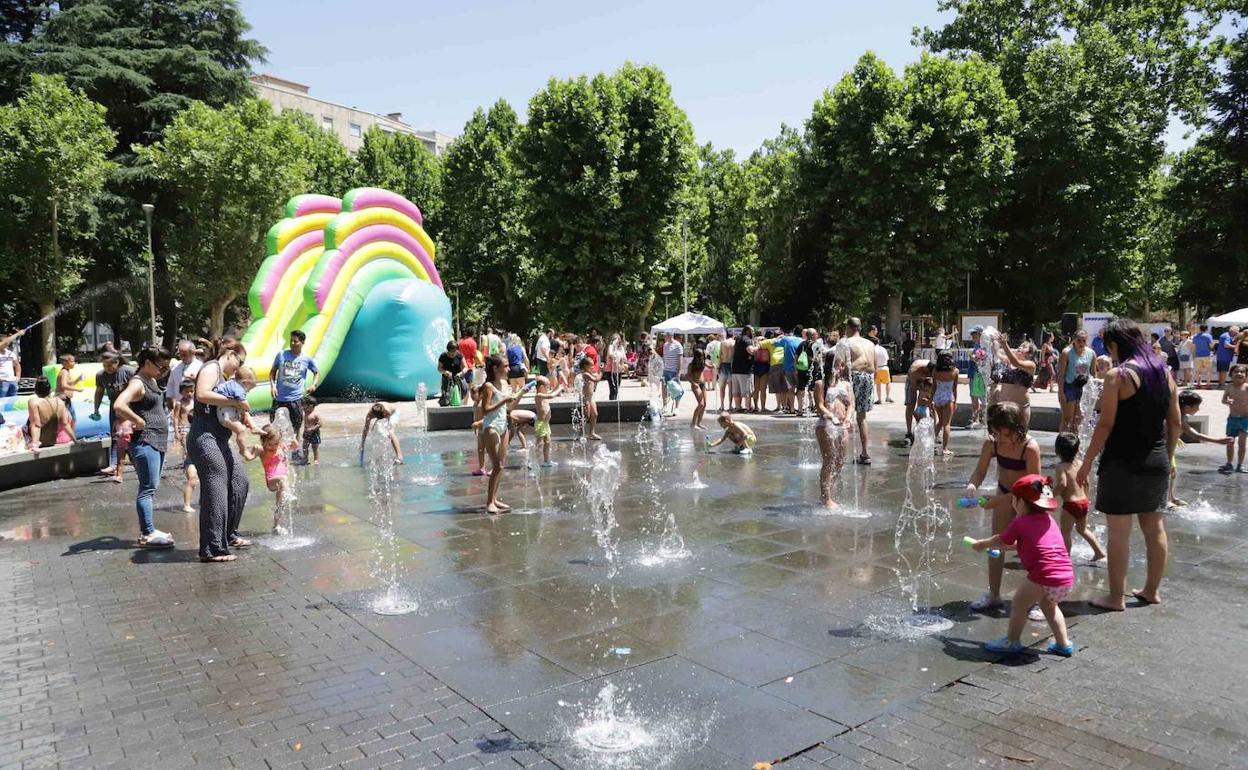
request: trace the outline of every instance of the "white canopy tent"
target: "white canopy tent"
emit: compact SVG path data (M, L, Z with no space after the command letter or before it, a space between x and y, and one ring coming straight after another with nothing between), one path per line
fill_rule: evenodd
M1214 327L1225 327L1233 325L1242 326L1248 325L1248 307L1220 315L1209 317L1206 321L1207 325Z
M674 334L690 334L694 335L716 333L721 335L725 333L725 327L723 323L708 316L693 312L685 312L653 326L650 330L652 334L661 334L670 332Z

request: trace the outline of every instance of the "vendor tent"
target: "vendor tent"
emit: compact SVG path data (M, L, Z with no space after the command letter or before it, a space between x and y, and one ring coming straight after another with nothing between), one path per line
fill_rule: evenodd
M1241 326L1248 325L1248 306L1235 311L1216 316L1209 317L1205 322L1212 327L1224 327L1235 325Z
M651 334L671 333L676 334L689 334L693 335L714 333L725 334L725 327L723 323L717 320L701 314L692 312L686 312L651 327Z

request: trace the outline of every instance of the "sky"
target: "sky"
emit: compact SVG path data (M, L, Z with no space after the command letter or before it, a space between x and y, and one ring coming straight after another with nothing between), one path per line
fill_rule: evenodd
M413 127L458 135L474 110L505 98L524 119L528 100L551 79L614 71L625 61L657 65L665 72L677 104L688 113L698 142L749 154L785 124L800 128L823 91L833 86L864 52L870 49L899 71L920 55L910 38L914 26L939 26L948 15L936 12L937 0L776 0L772 2L649 0L598 3L593 0L446 0L438 3L410 0L240 0L254 37L270 50L268 61L255 69L309 85L311 95L377 113L400 112ZM1165 138L1169 147L1177 150L1191 143L1176 121Z

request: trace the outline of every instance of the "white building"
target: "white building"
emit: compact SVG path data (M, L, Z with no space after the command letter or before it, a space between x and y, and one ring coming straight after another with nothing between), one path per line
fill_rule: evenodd
M453 137L435 130L418 130L402 120L402 113L381 114L369 112L311 96L309 86L269 74L257 74L250 78L257 97L270 103L277 114L285 110L296 110L304 113L324 129L335 134L350 153L354 154L362 145L364 134L374 125L386 133L404 133L418 137L430 151L442 156Z

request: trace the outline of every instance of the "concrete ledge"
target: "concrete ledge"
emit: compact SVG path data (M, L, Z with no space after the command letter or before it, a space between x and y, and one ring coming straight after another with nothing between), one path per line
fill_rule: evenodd
M430 405L427 410L429 431L470 429L473 421L473 410L472 406L444 407ZM623 422L639 422L646 413L648 402L643 400L622 400L618 401L598 400L599 425L614 424L617 420L617 402L618 404L618 421ZM551 403L551 424L571 424L575 403L568 401ZM532 403L521 402L518 408L532 410Z
M53 480L93 474L108 466L110 439L101 438L44 448L35 453L27 451L0 457L0 491L21 487Z
M1061 412L1059 408L1032 405L1031 410L1031 417L1029 430L1058 432L1061 424ZM958 403L954 417L953 424L958 427L965 427L969 425L971 413L971 405L967 403Z

